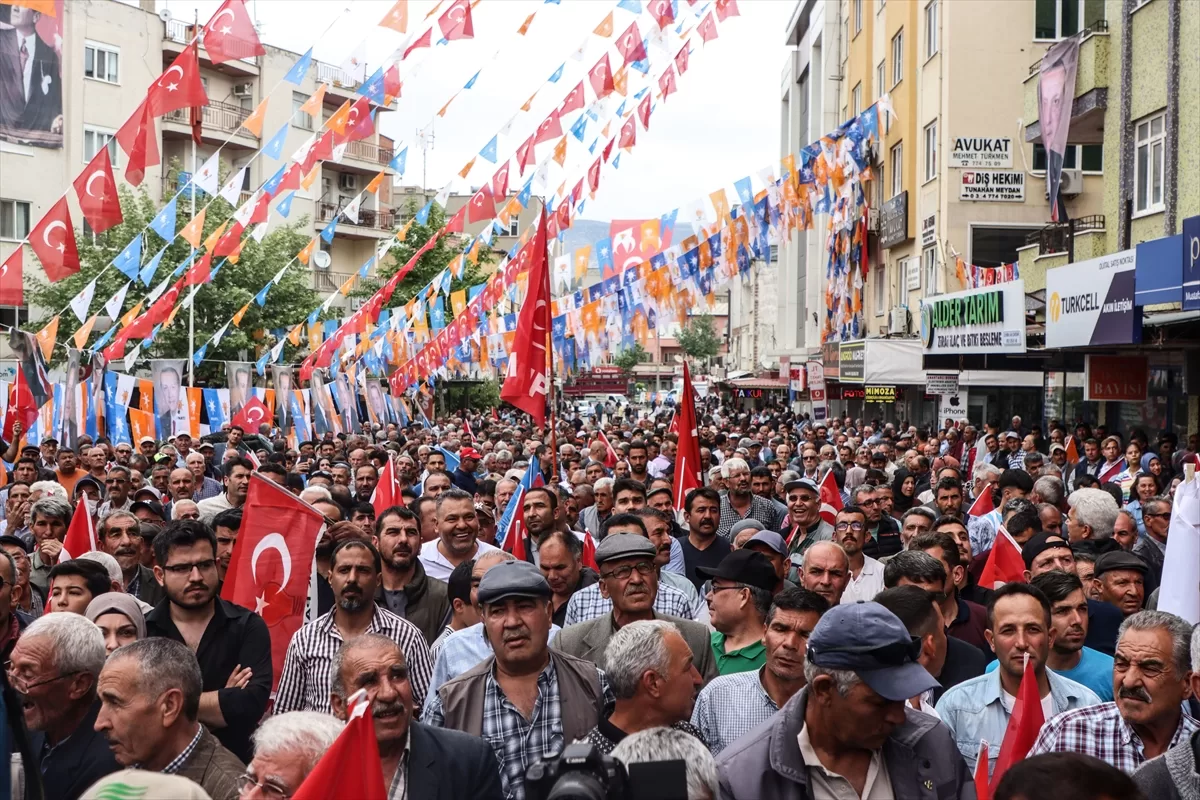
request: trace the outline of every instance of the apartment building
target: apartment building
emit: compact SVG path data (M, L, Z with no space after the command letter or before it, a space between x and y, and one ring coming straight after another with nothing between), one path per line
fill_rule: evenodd
M118 179L123 175L126 159L113 137L144 97L147 88L195 37L195 22L156 13L153 0L134 5L108 0L65 3L62 23L63 146L53 149L0 142L0 262L6 257L100 148L108 146ZM300 86L282 81L300 55L267 45L265 55L214 65L203 48L198 51L209 104L202 109L203 136L193 155L189 110L174 111L157 120L162 165L148 169L142 186L155 202L164 202L188 185L191 172L220 148L223 180L247 166L243 187L247 194L261 185L284 163L258 154L263 144L285 126L289 126L282 152L285 160L347 100L356 101L360 80L334 65L313 61ZM341 162L321 162L319 175L308 190L297 193L289 221L307 218L306 229L313 234L336 216L381 170L388 173L377 194L364 201L358 224L340 220L334 237L310 263L314 289L325 295L336 291L375 251L396 225L390 169L394 142L378 132L368 139L348 144ZM323 82L327 86L320 120L297 110ZM240 126L264 99L268 101L260 138ZM0 308L0 323L13 324L28 317L27 308ZM180 217L186 215L190 198L186 191L180 198ZM76 225L83 224L72 194L70 201ZM27 277L39 274L36 266L26 269Z

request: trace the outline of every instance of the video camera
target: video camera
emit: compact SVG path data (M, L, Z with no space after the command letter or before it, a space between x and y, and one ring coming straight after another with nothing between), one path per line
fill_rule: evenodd
M686 765L683 760L637 763L628 765L600 752L589 742L578 742L567 746L558 757L531 765L526 772L525 787L527 800L688 800Z

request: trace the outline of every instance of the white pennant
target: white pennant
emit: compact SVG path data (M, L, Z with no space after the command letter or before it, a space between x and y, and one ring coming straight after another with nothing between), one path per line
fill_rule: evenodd
M97 280L93 279L83 290L70 301L70 307L79 319L81 324L85 323L88 317L87 313L94 295Z
M230 322L226 322L213 337L212 342L214 347L218 346L229 328Z
M158 286L154 288L148 297L149 302L152 303L158 299L167 289L171 281L171 277L169 276L161 282Z
M219 151L205 161L193 177L193 184L211 196L217 195L219 184Z
M124 357L124 368L126 372L131 372L141 351L142 347L141 342L134 348L135 349Z
M230 179L220 191L220 196L226 200L232 206L237 207L239 198L244 181L247 168L243 167Z
M348 146L348 142L344 142L339 144L333 148L333 161L340 164L343 160Z
M252 230L251 237L261 244L267 234L268 227L268 223L261 223Z
M362 192L343 208L342 212L346 218L356 224L359 224L360 208L363 197Z
M126 295L132 282L128 282L104 305L105 313L112 319L117 319L123 306Z
M237 209L234 214L234 220L244 228L248 225L259 198L259 192L252 193L248 200Z

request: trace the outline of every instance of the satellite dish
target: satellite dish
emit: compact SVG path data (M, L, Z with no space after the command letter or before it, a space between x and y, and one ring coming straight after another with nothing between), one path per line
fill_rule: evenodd
M165 7L158 11L157 16L165 23L170 22L172 18L170 10Z
M313 263L316 268L323 270L325 270L329 268L331 264L331 258L328 252L318 250L317 252L313 254Z

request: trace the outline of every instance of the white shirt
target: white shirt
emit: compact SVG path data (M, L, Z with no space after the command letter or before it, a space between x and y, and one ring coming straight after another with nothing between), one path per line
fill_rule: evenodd
M419 554L419 558L428 576L443 581L448 579L454 567L438 549L438 545L441 541L440 537L423 544ZM477 549L472 558L477 558L486 552L499 549L494 546L482 541L477 541Z
M860 600L867 601L873 600L876 594L884 589L884 565L879 561L869 556L864 556L864 566L857 577L851 575L840 602L844 604L853 603Z
M880 750L873 751L861 795L857 794L848 780L844 777L825 768L812 745L805 725L797 736L798 747L811 782L811 792L815 800L840 800L852 798L861 798L861 800L894 800L895 797L885 761Z
M22 78L23 92L27 103L31 97L32 87L31 87L37 40L36 33L24 37L19 31L15 31L17 39L18 60L22 43L26 47L27 57Z

